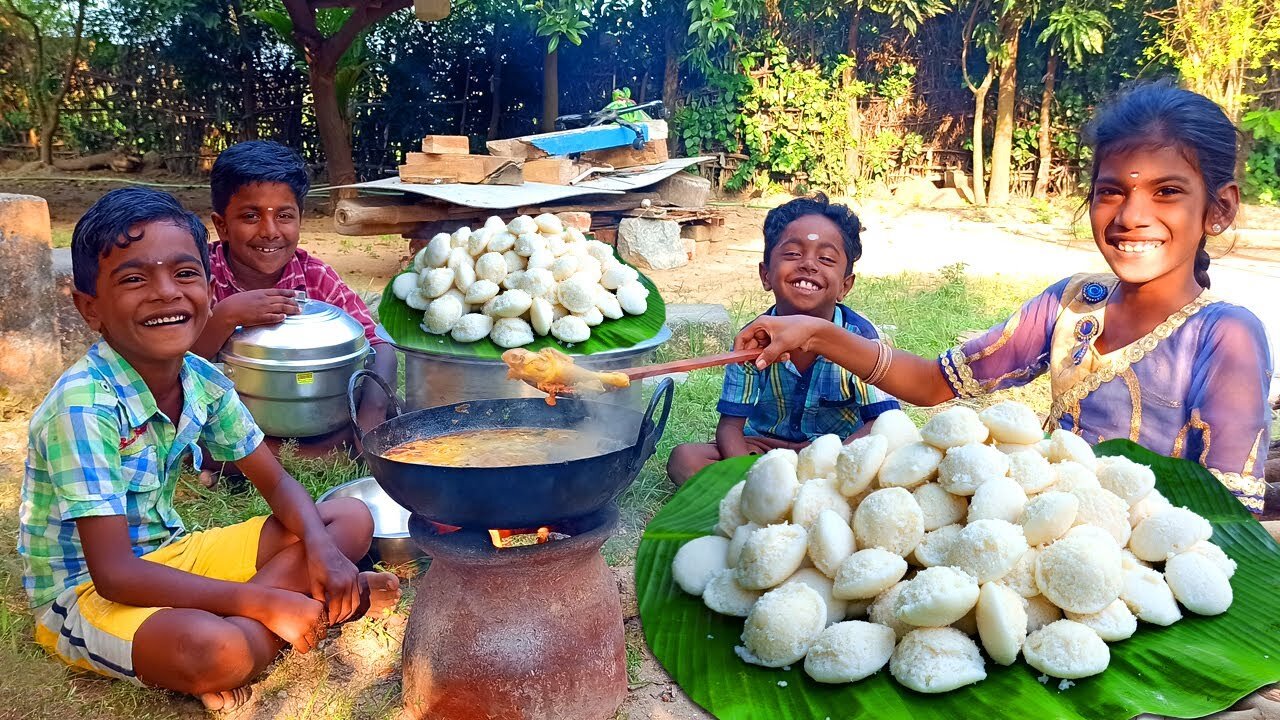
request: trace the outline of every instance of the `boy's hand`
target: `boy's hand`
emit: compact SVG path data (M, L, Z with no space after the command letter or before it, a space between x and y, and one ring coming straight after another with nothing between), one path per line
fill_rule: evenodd
M315 600L323 602L331 624L342 623L354 615L360 605L360 595L357 570L353 563L336 547L327 535L321 542L307 544L306 553L309 577L311 581L311 595Z
M298 314L300 310L296 301L294 291L272 288L237 293L218 303L215 307L215 314L221 315L230 325L247 327L280 323L289 315Z
M818 335L834 327L831 321L802 315L781 316L761 316L742 330L735 339L734 350L763 349L755 364L758 369L763 369L776 362L785 362L790 352L814 352L814 342Z
M278 636L300 653L306 653L313 649L327 630L328 624L324 604L302 594L288 591L278 591L258 618L270 631Z

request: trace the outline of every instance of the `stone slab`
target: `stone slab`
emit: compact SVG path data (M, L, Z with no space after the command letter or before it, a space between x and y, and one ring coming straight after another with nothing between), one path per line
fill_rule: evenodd
M61 357L54 331L55 294L51 266L51 231L47 202L36 196L0 193L0 386L19 387L43 383L48 370L61 367Z
M674 221L644 218L625 218L620 222L617 240L617 248L621 257L628 262L640 268L662 270L678 268L688 264L689 259L681 237L679 224Z

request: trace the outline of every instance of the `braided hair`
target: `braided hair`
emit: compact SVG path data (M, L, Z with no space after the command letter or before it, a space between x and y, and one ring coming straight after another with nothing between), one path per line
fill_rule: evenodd
M1101 160L1105 153L1153 147L1171 147L1177 149L1200 174L1208 192L1211 203L1217 203L1218 191L1235 180L1238 130L1219 106L1204 96L1178 87L1168 80L1131 84L1105 106L1085 129L1085 139L1094 152L1090 194L1091 198ZM1209 269L1210 257L1206 249L1207 236L1202 235L1194 264L1194 276L1198 284L1206 289L1210 287Z

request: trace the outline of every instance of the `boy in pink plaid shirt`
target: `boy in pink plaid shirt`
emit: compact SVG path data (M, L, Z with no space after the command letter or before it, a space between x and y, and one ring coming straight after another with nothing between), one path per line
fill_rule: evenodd
M274 324L299 311L294 291L305 291L308 297L338 306L360 322L375 353L371 369L395 387L398 365L393 348L375 334L375 325L365 303L331 267L298 247L304 198L310 185L302 159L292 150L276 142L252 141L235 145L219 154L211 173L213 223L220 241L210 246L213 315L192 351L213 359L237 327ZM386 400L380 393L367 393L359 404L357 436L386 420ZM303 454L320 454L352 440L352 428L343 428L325 437L298 439Z

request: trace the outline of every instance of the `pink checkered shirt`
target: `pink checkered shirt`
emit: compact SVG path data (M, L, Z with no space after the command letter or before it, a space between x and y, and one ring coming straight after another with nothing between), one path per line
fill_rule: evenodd
M304 290L308 297L337 306L349 314L363 326L370 346L386 342L375 334L375 325L367 306L361 298L343 282L337 273L331 267L298 248L294 256L285 267L275 287L279 289ZM226 256L225 243L217 242L210 245L211 279L214 304L245 290L237 284Z

